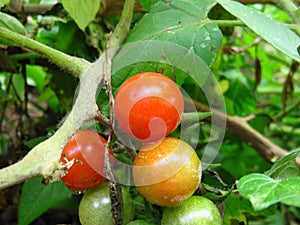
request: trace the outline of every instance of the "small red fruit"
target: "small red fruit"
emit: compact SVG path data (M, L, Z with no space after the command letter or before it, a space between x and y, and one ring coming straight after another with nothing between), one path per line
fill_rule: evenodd
M132 137L144 142L151 142L163 139L177 127L180 122L184 107L184 102L182 94L176 83L164 75L152 72L145 72L136 75L130 78L121 85L116 95L114 107L116 119L123 130Z
M106 180L104 170L104 163L106 140L101 136L97 133L89 130L78 130L69 141L64 148L61 156L60 161L64 164L73 160L74 160L73 164L68 170L66 175L62 177L63 182L67 185L68 188L79 191L82 191L89 188L97 186ZM112 151L110 153L112 156Z

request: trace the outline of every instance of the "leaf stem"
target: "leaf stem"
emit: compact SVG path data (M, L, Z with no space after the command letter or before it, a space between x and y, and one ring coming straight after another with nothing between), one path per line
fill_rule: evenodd
M43 57L49 59L53 63L77 77L78 77L90 66L89 62L83 59L71 56L50 47L34 40L30 38L7 29L0 27L0 37L19 47L38 53Z
M123 43L129 32L133 14L135 2L134 0L126 0L124 4L124 7L121 15L120 20L116 27L114 32L111 37L109 41L109 47L112 48L117 47Z
M115 225L121 225L123 221L123 207L122 192L121 185L117 182L117 178L112 168L109 155L109 150L114 132L114 99L112 91L111 80L111 72L112 60L113 58L120 48L120 46L123 42L129 33L135 4L135 0L125 0L124 6L119 23L117 25L114 32L111 36L107 44L107 48L105 54L105 64L103 68L104 78L105 87L109 98L110 114L110 122L111 126L110 131L105 150L105 157L104 170L106 174L109 179L111 204L111 210L113 217Z
M218 25L220 27L229 27L242 26L246 26L244 22L240 20L209 20L210 23L214 23ZM290 29L294 31L298 31L299 27L299 25L297 24L285 24L287 23L283 24Z

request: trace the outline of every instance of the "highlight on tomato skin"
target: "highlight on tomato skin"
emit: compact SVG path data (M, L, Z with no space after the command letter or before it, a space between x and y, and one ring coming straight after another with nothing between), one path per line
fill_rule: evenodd
M219 211L215 204L210 200L206 197L194 195L185 201L180 205L172 207L166 207L163 211L161 225L188 225L192 224L207 225L222 225L222 219Z
M80 191L97 186L104 182L106 179L104 171L104 156L105 150L106 140L96 132L89 130L78 130L71 138L64 148L61 155L60 159L61 163L65 164L73 160L72 166L67 170L67 174L61 178L64 183L65 183L68 188L73 190ZM110 153L111 157L111 161L113 164L113 154L111 149Z
M139 151L134 161L133 174L133 180L140 194L148 201L153 204L161 206L174 206L180 204L194 194L200 183L202 174L201 167L201 163L194 149L187 143L179 139L173 138L165 138L163 141L144 147Z
M184 108L184 100L181 92L174 81L162 74L151 72L143 72L145 73L140 73L126 80L120 87L116 95L114 107L116 120L123 131L130 136L143 142L151 142L163 139L174 130L179 125Z

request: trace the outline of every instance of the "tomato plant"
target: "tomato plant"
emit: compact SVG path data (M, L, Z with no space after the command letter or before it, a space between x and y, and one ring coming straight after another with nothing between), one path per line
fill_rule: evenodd
M162 206L173 206L181 203L192 195L198 187L201 177L202 172L201 171L200 161L196 153L192 147L184 141L174 138L167 138L160 142L145 146L139 152L134 160L133 175L135 183L139 192L151 203Z
M82 191L89 188L94 187L100 184L105 180L103 168L104 168L104 153L105 149L106 141L102 136L93 131L87 130L78 130L72 137L63 149L60 161L64 164L73 160L71 167L67 169L67 174L61 178L67 186L71 189Z
M135 75L124 82L117 92L115 100L115 115L119 124L124 131L131 136L145 142L153 141L162 139L174 130L180 122L184 107L183 97L180 90L172 80L162 74L151 72L145 72Z
M88 190L84 195L79 205L79 215L80 221L82 225L114 225L114 223L111 211L111 202L109 190L109 186L108 182L104 182L99 186ZM133 202L127 190L122 186L123 208L123 224L126 224L133 220L134 216L134 207Z
M177 164L168 168L168 162L175 161L168 153L168 146L156 155L144 144L163 140L167 135L184 140L193 145L200 159L203 171L201 189L206 197L219 202L224 225L241 224L300 224L300 174L299 167L300 125L299 120L300 95L299 14L299 0L150 0L125 0L121 1L103 0L86 1L74 0L53 1L47 0L1 0L0 5L0 193L1 204L0 211L1 224L19 225L58 224L77 224L78 201L82 195L74 195L61 180L62 159L66 169L73 164L65 178L76 168L90 166L95 176L89 183L81 172L74 175L72 181L83 179L81 187L68 187L82 190L88 186L101 183L99 174L104 176L101 156L91 156L88 151L75 158L60 157L64 146L71 133L79 127L92 127L100 133L108 136L116 156L128 168L124 169L115 160L114 168L119 181L132 186L131 168L134 160L136 146L142 145L146 153L138 153L136 161L146 165L134 170L136 184L139 188L132 187L131 192L136 208L134 218L160 223L165 206L159 206L164 196L171 199L178 194L190 193L198 185L198 179L193 181L193 174L185 174L185 183L179 177L185 167L179 165L181 160L188 162L180 156ZM117 127L114 122L113 96L116 96ZM116 213L118 209L112 198L112 207ZM177 87L172 91L168 81ZM184 111L182 98L178 88L184 96ZM67 201L68 210L62 210ZM171 184L175 180L177 191Z
M212 201L204 197L200 196L192 196L180 205L173 207L169 207L165 208L163 214L161 224L164 225L195 225L199 224L204 225L221 225L222 223L221 216L217 208Z

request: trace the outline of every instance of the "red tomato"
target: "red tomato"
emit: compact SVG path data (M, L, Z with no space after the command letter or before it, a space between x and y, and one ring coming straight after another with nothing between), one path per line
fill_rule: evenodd
M78 130L66 145L62 152L61 158L61 162L65 164L69 161L75 159L74 164L69 168L67 173L62 179L67 186L71 189L75 190L82 191L89 188L97 186L106 180L104 170L104 156L106 141L104 138L95 132L88 130Z
M177 127L180 122L184 107L184 102L182 94L176 83L167 77L161 74L152 72L145 72L136 75L130 78L122 84L116 95L114 107L116 119L123 130L129 135L143 142L150 142L163 139Z

